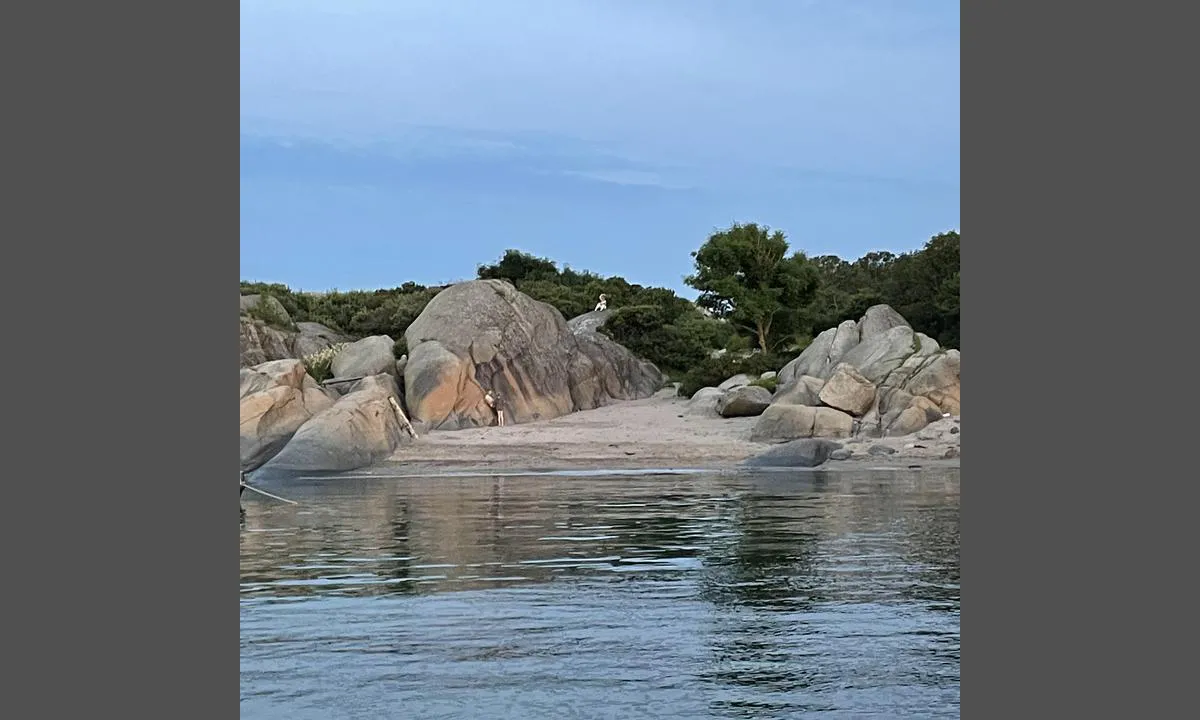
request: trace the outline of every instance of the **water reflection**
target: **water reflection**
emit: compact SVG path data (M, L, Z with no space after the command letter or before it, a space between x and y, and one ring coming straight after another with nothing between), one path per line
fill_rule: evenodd
M338 716L354 716L346 704L352 695L366 718L402 698L421 717L476 716L465 709L487 701L494 717L583 716L760 717L830 709L854 716L958 716L959 507L957 470L848 473L817 471L736 476L347 478L293 484L285 494L300 506L247 497L241 534L243 713L303 717L303 708L339 708Z

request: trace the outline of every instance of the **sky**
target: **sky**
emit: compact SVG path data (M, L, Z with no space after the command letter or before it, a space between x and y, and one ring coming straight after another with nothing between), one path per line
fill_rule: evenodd
M932 235L959 228L959 2L946 0L348 0L241 0L241 278L310 290L392 288L409 281L430 285L474 278L477 265L496 262L509 247L549 258L564 266L667 288L694 299L682 278L693 270L691 255L712 233L736 222L754 222L784 231L793 250L855 259L875 249L898 253L919 249Z

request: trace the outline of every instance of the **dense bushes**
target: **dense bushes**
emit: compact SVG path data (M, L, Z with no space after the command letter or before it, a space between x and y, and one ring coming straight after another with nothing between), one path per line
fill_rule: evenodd
M948 347L959 347L959 233L949 232L933 237L922 250L897 256L886 252L870 253L851 263L829 255L804 260L818 277L817 288L804 307L790 310L791 321L772 328L772 353L746 352L760 340L748 325L714 319L670 289L640 286L617 276L607 277L557 266L553 261L510 249L495 264L478 266L478 278L505 280L529 296L554 306L568 319L593 310L599 295L604 293L613 312L601 331L682 383L681 393L689 396L701 387L716 385L735 374L746 373L754 377L766 371L777 370L797 355L815 334L848 319L857 319L873 304L888 303L916 328ZM410 282L395 288L370 291L299 293L279 284L241 282L241 293L275 297L295 322L316 321L349 336L388 335L395 339L397 357L405 353L404 331L443 287L427 287ZM279 324L265 301L250 312L270 324ZM715 350L728 351L718 358L711 358Z
M753 380L767 371L777 371L793 358L790 354L782 354L754 352L744 356L732 353L727 353L715 358L706 358L691 368L679 379L681 383L679 394L685 397L691 397L700 388L716 386L735 375L745 373Z

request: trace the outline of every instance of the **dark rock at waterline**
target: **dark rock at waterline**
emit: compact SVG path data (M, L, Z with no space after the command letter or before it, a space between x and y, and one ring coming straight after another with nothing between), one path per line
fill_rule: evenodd
M842 448L841 443L819 438L802 438L778 445L757 456L744 460L743 465L750 467L816 467L827 461L833 452Z
M895 449L887 446L877 444L868 448L868 454L874 456L885 456L894 454L896 451Z

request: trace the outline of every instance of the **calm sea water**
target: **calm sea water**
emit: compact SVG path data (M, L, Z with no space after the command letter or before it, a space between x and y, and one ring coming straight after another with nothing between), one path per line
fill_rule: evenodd
M348 477L300 482L273 490L301 503L297 507L246 493L241 527L241 714L243 718L621 718L783 718L818 713L835 718L959 717L959 470L920 471L811 471L735 474L461 477Z

